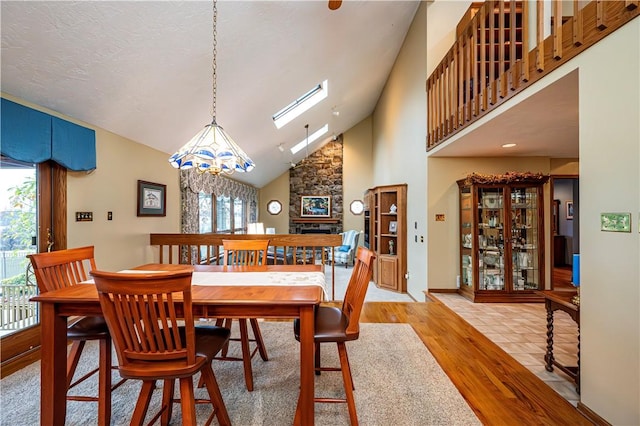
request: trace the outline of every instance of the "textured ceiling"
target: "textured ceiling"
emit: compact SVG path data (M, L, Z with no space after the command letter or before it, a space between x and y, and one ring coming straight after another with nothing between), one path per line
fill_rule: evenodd
M1 87L3 92L97 126L170 154L175 151L211 120L212 93L212 3L204 1L77 1L3 1L1 5L2 50ZM329 11L326 1L221 1L218 5L218 62L217 120L258 165L253 172L233 175L235 179L260 187L286 171L289 161L299 161L304 151L294 158L287 149L305 138L305 123L313 131L328 123L330 136L344 132L372 113L419 4L415 1L349 1L336 11ZM270 120L273 114L326 78L329 82L329 97L279 131ZM287 148L283 154L276 148L280 143Z

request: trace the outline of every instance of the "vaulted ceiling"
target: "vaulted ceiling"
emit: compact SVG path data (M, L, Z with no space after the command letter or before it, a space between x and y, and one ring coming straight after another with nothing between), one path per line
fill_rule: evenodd
M212 3L205 1L1 1L2 44L1 87L3 92L99 127L167 153L167 158L211 120L212 96ZM235 179L261 187L287 170L291 161L300 161L305 151L293 156L288 149L305 138L305 124L311 133L325 124L329 125L328 137L344 132L372 113L417 9L419 1L368 1L348 0L337 10L329 10L326 1L220 1L218 5L217 39L217 120L258 165L253 172L233 175ZM329 97L279 131L272 122L272 115L324 80L329 82Z

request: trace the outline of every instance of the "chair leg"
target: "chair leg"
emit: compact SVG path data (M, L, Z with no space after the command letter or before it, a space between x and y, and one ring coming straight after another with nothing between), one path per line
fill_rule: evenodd
M143 381L143 383L130 424L133 426L142 426L145 418L146 413L148 409L152 394L155 387L155 380L150 380L148 381Z
M182 425L189 425L196 426L195 401L193 386L193 377L187 377L185 378L180 378L180 397L182 416Z
M226 358L228 351L229 345L229 341L227 341L223 347L221 351L221 355ZM231 329L233 320L231 318L228 318L224 319L224 328ZM216 326L220 326L222 325L221 321L219 324L220 319L216 321Z
M358 421L356 412L355 401L353 393L353 381L350 369L345 342L337 342L342 373L346 398L351 425L356 426L358 425Z
M81 340L76 340L72 342L71 348L69 354L67 358L67 370L66 374L67 380L67 390L71 384L81 355L85 345L87 341Z
M165 426L169 424L172 416L173 402L174 395L175 389L175 380L171 379L167 379L169 380L164 380L162 400L162 404L161 425Z
M250 350L249 345L249 340L247 324L247 319L239 319L240 336L244 369L245 380L248 391L253 391L253 386L252 367L251 363L252 359Z
M321 351L320 349L321 347L320 343L315 343L314 357L315 363L314 368L316 376L317 375L321 375Z
M225 404L211 365L209 364L202 369L201 376L203 378L209 394L209 396L216 411L216 416L220 425L223 426L230 425L231 423Z
M250 321L256 344L259 351L261 357L264 361L268 361L268 357L267 353L257 319L253 318Z
M99 426L110 425L111 415L111 402L112 398L111 385L111 375L112 355L111 338L107 336L107 338L99 340L99 368L98 413Z

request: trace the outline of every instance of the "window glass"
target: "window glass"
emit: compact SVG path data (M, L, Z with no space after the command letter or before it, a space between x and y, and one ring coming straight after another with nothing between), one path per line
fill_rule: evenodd
M229 233L231 230L231 205L229 197L222 196L218 196L216 200L216 232L223 233Z
M199 196L199 233L208 233L213 231L212 222L213 214L212 207L212 197L210 194L200 193Z
M235 233L244 233L245 224L245 215L244 202L240 199L236 198L234 201L234 206L233 210L234 218L234 227Z

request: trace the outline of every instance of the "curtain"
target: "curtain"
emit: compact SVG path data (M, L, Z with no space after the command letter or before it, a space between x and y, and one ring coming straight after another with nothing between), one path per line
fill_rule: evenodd
M219 175L213 175L206 173L199 173L193 169L180 171L180 179L182 210L182 233L199 233L199 193L212 194L216 196L226 196L232 199L238 198L246 202L248 213L249 222L255 222L257 218L257 204L258 190L254 187L227 178Z
M96 158L95 131L75 124L2 98L1 103L1 154L16 160L32 163L40 163L51 160L70 170L77 171L88 171L96 168Z

